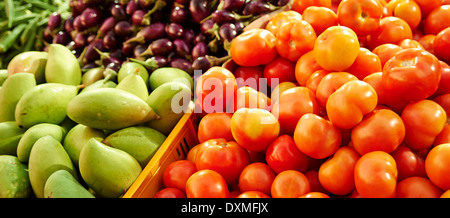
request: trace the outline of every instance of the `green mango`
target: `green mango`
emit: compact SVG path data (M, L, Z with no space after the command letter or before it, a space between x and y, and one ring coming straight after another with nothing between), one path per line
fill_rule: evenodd
M105 69L102 67L98 67L90 69L84 73L82 77L82 81L81 81L83 85L88 86L99 80L100 80L104 78L103 73Z
M20 140L24 134L25 130L21 128L18 127L15 121L6 121L0 123L0 155L12 155L16 157L18 144Z
M102 79L95 82L90 85L87 86L81 90L80 94L86 92L96 89L101 88L114 88L118 85L114 82L109 80Z
M166 139L166 136L156 130L149 127L141 126L133 126L135 127L130 127L119 130L113 133L104 139L103 143L112 147L117 148L124 151L128 153L132 156L138 161L142 168L146 166L156 152Z
M1 69L0 72L0 87L2 86L4 82L7 78L8 77L8 73L6 69Z
M50 44L48 47L48 59L45 68L45 78L48 83L59 83L69 85L80 85L82 76L81 69L78 61L74 54L66 47L60 44Z
M29 168L29 174L31 185L36 197L40 198L44 198L44 189L45 183L50 175L57 171L62 169L68 171L74 178L78 179L77 172L68 155L59 141L55 139L51 136L45 136L36 141L36 142L32 148L29 159L28 170Z
M36 86L26 92L17 104L15 112L15 120L19 126L26 129L38 123L47 123L60 124L66 117L66 108L69 101L77 95L80 86L67 85L56 83L44 83Z
M166 83L175 81L180 82L184 84L192 90L193 90L194 86L194 82L192 76L185 71L178 68L168 67L163 67L157 69L153 71L149 78L149 83L151 91L152 90L154 90L161 85Z
M60 142L62 141L66 133L65 129L55 124L45 123L41 123L33 126L25 131L18 144L17 149L17 156L20 161L24 163L28 162L32 148L36 141L45 136L51 136L55 139Z
M109 130L115 130L147 122L158 117L151 107L144 101L138 97L126 91L115 88L101 88L79 94L70 101L67 107L67 114L73 121L96 129Z
M9 62L7 67L8 75L10 76L17 73L25 72L33 74L35 78L37 84L45 83L45 69L48 58L48 53L43 51L27 51L18 54Z
M148 97L147 102L155 111L160 117L160 119L155 119L148 122L148 126L162 133L167 136L172 130L184 114L188 107L191 100L192 94L190 88L183 84L178 82L169 82L161 85L153 91Z
M113 198L122 196L141 173L142 169L138 162L131 155L124 151L105 145L95 138L91 138L86 146L82 150L80 155L79 164L80 173L83 179L89 187L102 197Z
M74 164L74 165L78 166L79 161L79 157L82 149L87 143L90 139L94 137L104 138L107 136L106 135L103 131L91 128L82 124L78 124L69 131L66 136L63 143L64 148Z
M16 106L22 96L29 90L36 86L36 81L34 75L30 73L17 73L8 77L4 83L0 92L0 122L9 121L15 121L15 112Z
M128 74L124 79L120 81L116 88L119 89L127 91L135 95L145 101L149 95L148 88L145 81L143 80L138 71L135 71L135 72Z
M19 161L17 157L10 155L0 155L0 198L26 198L31 196L32 190L28 171L27 166Z
M51 174L45 183L44 190L44 197L47 198L96 198L92 194L77 181L68 171L64 170L58 170Z
M142 65L138 63L127 61L122 64L121 67L118 72L117 79L118 83L120 83L124 78L130 74L137 72L142 78L146 83L147 86L148 84L149 74L146 68Z

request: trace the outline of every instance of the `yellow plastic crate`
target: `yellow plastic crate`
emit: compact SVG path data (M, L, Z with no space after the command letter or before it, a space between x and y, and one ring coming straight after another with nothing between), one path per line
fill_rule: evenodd
M185 113L164 142L138 177L126 192L123 198L152 198L157 192L163 188L163 173L166 167L171 163L177 160L185 159L189 150L193 147L198 144L197 133L197 126L196 124L197 118L195 113L193 113L194 105L192 101L189 107L189 111Z

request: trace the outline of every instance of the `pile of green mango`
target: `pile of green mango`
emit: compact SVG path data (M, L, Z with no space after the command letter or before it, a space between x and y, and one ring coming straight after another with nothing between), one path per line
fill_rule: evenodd
M6 69L0 71L0 198L22 198L27 197L50 198L64 198L121 197L137 178L167 137L187 109L192 97L193 89L193 79L188 73L176 68L159 68L150 73L141 64L133 62L124 62L118 72L112 72L100 67L82 72L76 58L68 48L58 44L50 44L48 51L31 51L22 53L13 58Z

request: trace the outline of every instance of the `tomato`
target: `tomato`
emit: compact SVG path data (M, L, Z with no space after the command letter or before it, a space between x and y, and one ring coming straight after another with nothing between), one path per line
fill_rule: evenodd
M248 191L244 192L238 195L237 198L270 198L269 196L261 192L257 191Z
M157 192L153 197L154 198L186 198L186 195L180 190L176 188L164 188Z
M411 0L391 0L387 5L393 13L393 16L398 17L406 21L409 25L412 30L416 29L418 26L422 18L422 14L420 8L420 7L415 1Z
M238 66L233 72L236 79L237 84L237 88L243 87L244 86L248 86L253 88L257 90L266 90L267 88L265 80L264 82L263 67L259 66L251 67Z
M444 192L440 197L441 198L450 198L450 190L448 190Z
M202 145L203 144L198 144L196 145L189 150L187 155L186 160L190 161L194 163L196 162L196 156L199 149Z
M413 48L408 48L398 52L398 53L385 64L383 71L382 82L387 91L394 95L401 96L402 99L411 101L424 99L430 96L438 89L441 77L439 60L432 54L421 49Z
M373 49L378 46L384 44L388 43L397 44L401 41L405 39L412 39L412 31L408 23L402 19L397 17L392 16L388 16L381 19L379 28L369 35L367 37L367 46L369 49Z
M310 89L313 93L316 93L316 99L317 97L317 88L323 78L331 72L324 70L316 70L307 81L306 85L305 86Z
M354 62L346 71L347 72L354 75L360 80L364 79L364 77L376 72L380 72L382 71L382 67L380 59L378 56L366 48L361 47L358 55Z
M408 104L404 109L401 115L401 117L405 125L406 133L404 141L406 145L412 149L417 150L424 149L430 147L433 143L436 137L442 130L447 120L446 114L444 110L440 105L433 101L429 100L422 100L420 101L415 101Z
M370 112L376 107L377 103L377 94L371 85L365 82L357 80L353 80L348 82L343 85L332 94L330 95L326 104L326 109L329 118L332 123L338 127L345 129L349 129L353 127L358 124L362 120L364 115L368 114Z
M329 194L329 192L325 189L324 189L319 180L318 170L309 170L303 174L307 177L310 184L311 193L312 192L320 192L325 194Z
M426 18L424 21L424 30L425 34L432 34L436 35L443 30L450 26L450 5L440 5L442 6L436 8L432 11L430 13Z
M440 134L438 134L438 137L437 135L433 144L435 146L441 144L450 143L450 125L446 124Z
M196 160L195 164L198 170L202 170L206 169L213 170L220 174L225 180L227 184L231 184L238 181L239 176L242 171L249 163L249 156L247 151L243 148L233 141L227 141L223 139L211 139L201 144L202 145L196 155Z
M415 152L414 152L409 148L403 144L402 144L397 147L397 149L390 154L395 160L397 166L398 174L398 178L399 182L405 178L415 176L426 177L425 166L425 159L420 156Z
M307 113L301 117L295 129L294 136L294 141L298 149L303 153L313 158L318 159L322 159L330 156L335 153L338 148L341 144L341 135L340 130L336 127L329 121L315 114Z
M230 127L232 114L228 113L218 113L214 112L206 115L201 119L198 125L198 129L197 133L199 142L202 143L210 139L223 138L229 141L233 141L233 138Z
M276 36L280 27L285 23L294 20L298 20L298 21L302 20L302 15L299 13L293 10L290 10L286 11L282 11L276 14L271 18L270 19L265 28L266 29L273 33Z
M212 67L203 74L197 79L196 94L197 98L201 100L200 104L206 113L220 112L224 112L227 110L227 106L233 98L237 89L237 85L236 80L234 76L230 71L225 68L221 67Z
M439 8L443 2L441 1L443 0L414 0L420 7L420 9L422 13L423 17L427 17L431 11L435 9L435 8Z
M445 61L448 63L450 62L450 27L448 27L437 34L433 42L433 49L434 53L440 60ZM450 14L450 9L449 12Z
M269 111L271 107L271 99L265 94L250 87L246 86L242 87L237 90L235 105L235 110L237 110L241 108L257 108L264 109Z
M434 96L450 93L450 66L444 62L442 61L440 61L441 71L441 78L440 83L438 88L434 94Z
M331 72L324 76L317 86L316 93L316 98L321 107L325 108L329 96L342 86L344 84L349 81L357 80L359 79L355 76L349 73L345 72Z
M385 43L387 44L382 44L374 48L372 52L378 56L380 60L381 66L383 67L387 61L393 57L399 51L403 49L399 46L395 44L389 43Z
M321 6L329 8L331 8L332 2L332 0L294 0L292 3L292 10L299 12L301 14L303 14L305 9L306 9L311 6Z
M339 5L337 11L338 21L340 25L346 26L350 28L355 31L358 36L365 36L373 32L378 28L380 24L380 20L383 14L383 7L378 0L342 0Z
M450 93L446 94L444 94L437 97L433 99L433 101L439 104L444 110L447 116L447 124L449 124L450 122L450 103Z
M423 49L425 50L423 46L417 41L413 39L405 39L401 41L397 44L404 49L408 48L412 48Z
M425 178L421 177L409 177L405 179L400 181L397 185L396 190L396 197L399 198L439 198L443 192L429 180Z
M286 82L294 82L296 81L295 76L295 62L293 62L287 59L282 57L278 57L264 67L263 74L267 81L268 86L273 88L279 84L279 83Z
M272 141L278 137L280 130L280 124L275 116L269 112L265 110L257 108L252 109L246 108L241 108L234 113L231 119L231 130L234 138L238 144L247 149L251 151L261 152L265 151Z
M395 197L396 192L397 176L397 172L396 163L393 157L386 152L380 151L374 151L365 154L359 158L360 159L356 162L354 174L355 182L355 186L357 190L361 197L368 198L390 198Z
M276 35L277 40L276 43L276 49L279 55L295 63L301 56L307 52L312 50L317 36L313 27L307 22L303 20L291 20L281 25Z
M434 54L433 46L436 35L428 34L419 38L418 41L422 46L425 50L433 54Z
M195 163L187 160L178 160L169 164L164 171L163 176L163 183L165 187L170 188L175 188L185 192L186 182L191 175L197 171L197 169Z
M369 152L379 150L389 153L395 150L402 142L405 136L405 126L400 116L390 109L380 109L373 111L364 117L363 120L352 129L351 136L352 145L358 153L362 155Z
M323 188L332 193L338 195L346 195L350 193L355 188L354 179L354 170L356 163L361 156L351 147L347 146L343 146L338 149L333 156L326 160L320 167L318 173L318 177L321 184Z
M296 63L295 70L295 77L298 84L302 86L305 86L307 81L314 72L318 70L323 69L322 68L317 62L314 56L314 55L313 51L310 51L300 57Z
M337 16L335 12L329 8L325 7L313 6L309 6L311 7L306 8L303 13L302 15L302 19L310 24L314 28L315 32L317 35L321 33L329 27L338 25L338 21Z
M280 94L286 90L297 86L298 85L292 82L283 82L279 84L274 88L272 89L271 96L271 102L275 102L279 97Z
M309 162L309 157L304 154L297 148L293 139L290 135L281 135L270 144L266 151L266 155L265 156L267 164L273 169L275 173L279 173L286 170L296 170L303 173L307 170Z
M235 63L241 66L255 66L267 64L277 57L276 44L276 36L269 31L265 29L252 29L247 31L246 31L234 38L231 42L230 50L229 50L231 57Z
M306 176L302 173L298 171L292 170L287 170L278 174L273 181L271 188L271 196L274 198L296 198L302 195L306 194L310 192L310 185Z
M258 191L270 196L272 182L276 176L276 173L266 164L260 162L256 162L248 165L242 171L239 178L239 187L241 192L252 191Z
M227 184L222 176L218 173L212 170L200 170L195 173L187 180L186 187L186 196L189 198L228 198L230 195Z
M305 87L295 87L289 89L282 92L278 98L274 103L272 110L273 115L278 118L280 125L282 134L290 134L294 133L297 124L302 115L308 113L312 113L317 114L321 111L317 102L315 95L312 91Z
M331 197L327 195L327 194L319 192L310 192L306 194L300 196L299 198L329 198Z
M359 43L358 38L355 32L349 28L344 26L332 26L327 29L318 36L315 42L313 52L315 58L317 62L323 69L331 71L342 71L346 69L352 65L359 53L360 46Z
M446 190L450 189L450 180L449 176L450 170L450 144L441 144L431 149L427 156L425 160L425 167L428 178L437 186L442 189Z

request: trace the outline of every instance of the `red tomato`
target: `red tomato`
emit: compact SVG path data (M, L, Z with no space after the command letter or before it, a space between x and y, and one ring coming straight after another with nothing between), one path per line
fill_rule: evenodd
M295 170L299 171L303 173L307 170L309 162L309 157L304 154L297 148L293 139L290 135L281 135L270 144L266 151L266 162L277 174L283 171L288 170Z
M351 134L351 139L354 149L361 155L373 151L380 150L389 153L395 150L402 142L405 136L405 126L399 115L390 109L378 109L380 110L375 110L364 117L362 121L353 128Z
M267 85L264 79L263 71L263 67L259 66L251 67L238 66L234 71L234 75L236 79L237 84L237 88L243 87L244 86L248 86L253 88L257 90L265 90L267 89L266 85Z
M304 114L309 113L319 114L320 108L316 100L315 94L309 89L305 87L296 87L283 91L278 98L274 103L272 110L273 115L278 118L280 125L282 134L290 134L294 133L298 121Z
M273 88L279 84L283 82L294 82L296 81L295 76L295 62L291 62L291 61L287 59L282 57L278 57L264 67L264 68L263 74L265 79L266 77L268 86Z
M428 34L427 35L421 36L418 40L418 41L422 46L424 49L433 54L434 54L433 46L436 35Z
M318 70L314 72L308 80L305 86L310 89L313 93L316 93L316 99L317 97L317 88L324 76L325 77L328 73L329 75L329 71L323 70Z
M358 124L362 120L364 115L368 114L370 112L376 107L377 103L377 95L375 91L372 86L365 82L357 80L347 82L343 85L332 94L330 96L326 104L326 109L329 118L332 123L338 127L345 129L349 129L353 127Z
M310 186L309 182L307 178L303 173L293 170L287 170L278 174L273 181L271 188L271 196L274 198L296 198L302 195L306 194L310 192Z
M403 144L402 144L397 147L397 149L390 154L395 160L397 166L398 174L398 182L405 178L415 176L426 177L425 166L425 159L420 156L415 152L414 152L409 148Z
M196 161L195 163L198 170L202 170L206 169L213 170L220 174L225 180L229 184L231 184L238 181L239 176L242 171L249 163L249 156L247 151L235 142L231 141L227 141L223 139L212 139L203 143L196 155Z
M190 161L194 163L196 162L196 156L199 149L202 145L203 144L198 144L196 145L189 150L187 155L186 160Z
M265 29L252 29L247 31L246 31L236 37L231 41L230 52L231 57L235 63L241 66L253 66L264 65L269 63L276 58L277 54L276 47L276 37L269 31Z
M345 72L331 72L324 76L317 86L316 93L315 92L317 101L321 107L325 108L328 100L329 96L342 86L344 84L349 81L355 80L359 79L355 76L349 73Z
M303 153L313 158L318 159L322 159L330 156L335 153L338 148L341 144L341 134L340 130L336 127L329 121L319 116L314 114L309 113L302 116L298 122L294 134L294 141L298 149Z
M244 192L238 195L237 198L270 198L269 196L261 192L257 191L248 191Z
M425 50L423 46L417 41L413 39L405 39L401 41L397 44L404 49L408 48L412 48L423 49Z
M303 14L305 9L306 9L311 6L321 6L329 8L331 8L332 2L331 0L294 0L292 3L292 10L299 12L301 14Z
M394 95L399 96L403 99L411 101L424 99L431 96L436 91L439 86L441 76L440 71L440 64L438 59L432 54L421 49L409 48L400 51L384 65L382 78L382 82L387 91Z
M327 195L327 194L319 192L310 192L306 194L300 196L299 198L329 198L331 197Z
M395 159L387 153L382 151L374 151L365 154L359 158L360 159L356 162L354 174L355 180L355 186L357 190L361 197L368 198L390 198L395 197L396 192L397 176L397 171Z
M420 7L420 9L422 13L423 17L427 17L431 11L435 9L435 8L439 8L443 2L442 0L414 0Z
M309 170L303 174L307 177L310 184L311 193L312 192L319 192L327 194L329 194L329 193L321 184L319 180L318 170Z
M351 147L347 146L343 146L338 149L333 156L325 161L320 167L318 172L318 176L320 183L324 189L334 194L339 195L346 195L350 193L355 188L354 179L354 170L356 163L361 156Z
M402 180L397 184L396 191L396 197L399 198L439 198L443 192L443 191L436 186L429 180L425 178L421 177L409 177L407 178Z
M165 169L163 175L163 183L165 187L170 188L175 188L184 192L185 192L186 182L191 175L197 171L197 169L195 163L187 160L178 160L169 164Z
M450 143L450 125L446 124L441 132L437 135L433 144L434 146L447 143Z
M309 6L311 7L306 8L303 13L302 15L302 19L310 24L314 29L316 34L318 35L328 28L329 27L338 25L338 20L337 16L335 12L329 8L325 7L313 6Z
M204 116L200 121L198 125L198 134L197 132L199 142L202 143L210 139L223 138L229 141L233 141L233 138L230 127L232 114L226 113L218 113L214 112L216 113L211 113Z
M382 71L382 67L381 62L379 57L366 48L361 47L358 55L355 61L354 62L346 71L347 72L354 75L360 80L364 79L364 77L376 72L380 72Z
M250 87L246 86L243 87L239 88L238 88L235 100L235 110L237 110L241 108L258 108L270 111L271 105L271 99L265 94Z
M378 56L379 57L382 68L388 60L392 58L398 51L402 50L403 49L399 46L395 44L389 43L385 43L387 44L382 44L374 48L372 52Z
M447 124L450 124L450 105L450 93L446 94L444 94L437 97L432 100L437 103L443 108L446 113L447 117Z
M280 26L276 35L277 40L276 43L276 49L279 55L293 62L295 62L304 54L312 50L317 36L313 27L307 22L303 20L290 20Z
M237 89L237 85L236 80L234 76L230 71L225 68L221 67L212 67L203 74L197 79L196 94L197 98L201 100L200 104L206 113L220 112L224 112L227 110L227 106L233 98Z
M444 190L450 189L450 177L448 176L450 172L450 144L441 144L431 149L427 156L425 160L425 165L426 173L431 182L440 188Z
M397 44L401 41L405 39L412 39L412 31L408 23L402 19L397 17L389 16L381 19L379 28L369 35L367 37L367 45L369 49L373 49L378 46L384 44L388 43Z
M265 152L270 143L278 137L280 130L280 124L275 116L269 112L265 110L257 108L252 109L246 108L241 108L234 113L231 119L231 130L234 138L238 144L247 149L251 151L261 152Z
M212 170L199 170L190 177L189 178L186 184L186 196L189 198L228 198L230 195L227 185L223 177L218 173Z
M154 198L186 198L186 195L180 190L176 188L164 188L156 193L153 197Z
M442 130L447 120L446 114L444 110L440 105L433 101L429 100L422 100L418 101L412 102L405 107L401 115L401 117L405 125L406 133L404 141L406 145L412 149L416 150L425 149L432 145L436 137Z
M343 25L348 27L355 31L358 36L365 36L377 30L380 24L380 20L383 14L383 7L378 0L342 0L339 5L337 11L338 21L340 25Z
M313 73L317 70L323 69L322 68L315 60L313 51L310 51L300 57L296 63L295 70L295 77L298 84L302 86L305 86L307 81Z
M448 27L450 27L450 5L440 5L442 6L436 8L432 11L430 13L426 18L424 21L424 30L425 34L431 34L436 35L440 32Z
M434 53L440 60L445 61L448 63L450 62L450 27L448 27L437 34L433 42L433 49ZM450 8L450 5L448 5L449 7ZM449 11L450 14L450 9Z
M276 173L266 164L260 162L256 162L248 165L242 171L239 178L239 187L241 192L252 191L258 191L270 196L272 182L276 176Z
M442 61L440 61L441 71L441 78L440 83L438 88L434 94L434 96L450 93L450 66L446 63Z

